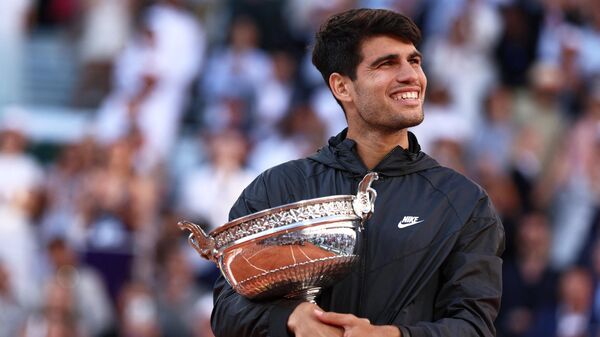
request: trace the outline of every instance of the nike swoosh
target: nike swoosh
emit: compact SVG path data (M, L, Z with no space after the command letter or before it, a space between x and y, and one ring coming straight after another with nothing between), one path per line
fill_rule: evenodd
M419 220L421 221L406 223L401 223L403 222L398 223L398 228L404 228L412 226L420 223L424 221L425 220Z

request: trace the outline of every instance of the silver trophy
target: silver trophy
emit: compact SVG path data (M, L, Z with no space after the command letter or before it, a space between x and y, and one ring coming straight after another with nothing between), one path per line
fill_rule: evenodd
M373 212L376 192L371 186L372 182L378 179L377 173L368 173L359 184L357 195L337 195L300 201L261 211L233 220L206 234L199 225L186 221L178 222L179 228L190 230L189 242L201 256L217 264L225 278L236 292L250 299L264 299L281 297L314 301L322 288L332 284L347 274L358 259L357 254L363 223Z

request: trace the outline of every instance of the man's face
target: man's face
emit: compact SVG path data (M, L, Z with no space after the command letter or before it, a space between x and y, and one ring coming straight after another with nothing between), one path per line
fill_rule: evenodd
M357 75L355 80L351 82L350 87L351 102L348 102L347 110L349 127L362 132L372 130L387 132L393 132L420 124L424 119L423 106L427 82L426 77L421 67L421 56L414 45L389 36L377 36L365 40L362 44L361 51L363 58L357 67Z

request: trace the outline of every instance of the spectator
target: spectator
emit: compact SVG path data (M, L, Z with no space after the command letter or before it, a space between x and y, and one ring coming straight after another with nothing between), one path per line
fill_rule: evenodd
M19 303L15 295L8 270L0 260L0 326L3 326L0 330L0 337L10 337L17 336L23 325L25 313L24 308Z
M40 336L49 337L87 337L84 330L77 319L75 305L72 290L68 284L61 283L59 279L54 279L46 283L44 289L44 300L42 306L39 311L32 313L28 318L23 333L22 337L36 337Z
M592 87L587 96L587 101L585 102L584 111L580 119L574 123L569 139L568 161L575 172L582 173L590 166L594 153L594 144L596 143L600 133L600 80L594 87Z
M272 73L272 61L268 54L258 47L260 36L255 23L249 17L237 17L232 23L230 29L230 41L225 45L214 50L208 60L205 74L201 83L200 93L206 102L204 121L206 127L215 131L233 126L231 120L231 116L222 113L221 109L217 109L225 99L236 98L242 101L246 109L240 113L247 115L256 97L257 92L265 83ZM251 120L254 116L241 116L242 120Z
M78 91L75 97L75 105L95 108L99 105L102 99L108 94L110 86L110 75L112 71L113 62L121 51L129 37L133 18L133 0L85 0L80 3L82 19L81 35L79 39L79 62L83 65L79 78Z
M551 229L547 217L542 213L531 213L523 216L517 228L516 242L514 246L517 250L514 259L507 261L503 269L503 307L497 322L500 335L507 337L527 336L528 331L534 326L536 317L539 312L555 305L556 286L558 275L549 265L549 258L551 238Z
M515 126L512 118L513 112L513 93L506 87L501 86L490 90L484 102L482 112L483 115L474 131L474 133L469 151L472 157L470 163L474 168L476 172L481 171L485 167L496 172L508 173L511 165L511 160L512 142L515 136Z
M532 337L581 337L590 336L593 330L593 326L591 320L591 306L593 298L591 273L586 269L575 267L569 269L561 276L559 284L559 298L557 304L547 310L541 311L536 314L532 327L527 336Z
M256 143L249 156L249 165L253 168L255 172L261 172L275 165L282 163L286 161L300 158L315 151L324 138L325 131L325 127L310 106L304 105L300 105L292 107L290 113L278 124L278 128L273 132L271 136L260 140Z
M78 143L65 145L54 162L50 164L44 186L45 209L40 222L40 235L46 240L54 236L64 237L72 244L83 247L85 239L85 225L82 216L82 207L85 203L85 179L91 169L90 165L95 164L87 161L95 161L99 158L89 158L90 154L95 157L99 152L93 139L84 139Z
M246 168L246 163L249 146L247 137L238 130L229 129L210 135L207 140L209 161L193 169L189 172L184 172L183 177L180 182L177 200L182 214L195 219L205 219L209 224L209 231L228 222L229 205L236 201L244 186L255 178L255 173Z
M265 83L261 86L261 90L258 90L254 109L258 122L254 131L253 138L258 139L266 137L275 130L276 126L285 116L291 108L295 85L294 77L296 70L296 65L292 55L286 51L280 50L271 54L273 69L272 75L267 78Z
M202 59L204 43L204 35L196 19L184 8L180 0L163 0L152 6L146 11L143 23L134 38L128 44L116 63L114 88L98 110L97 136L105 145L121 137L130 134L132 130L139 130L143 143L142 153L149 166L160 163L166 159L177 135L181 118L188 99L188 90L193 80L197 77Z
M32 218L37 214L40 200L41 183L44 175L42 168L35 158L25 152L28 141L26 134L26 129L28 121L27 112L17 106L12 106L5 110L5 114L0 122L0 205L10 207L24 213L28 218Z
M557 95L560 89L563 74L557 67L549 64L538 63L530 71L531 91L525 91L515 97L515 110L514 117L517 129L517 133L513 147L513 163L517 172L521 175L528 184L532 184L544 175L555 153L560 147L559 145L567 125L565 112L561 106Z
M600 100L597 93L589 95L585 112L563 144L559 149L548 173L540 182L536 192L537 199L544 201L554 209L554 227L555 237L552 250L552 262L558 268L566 268L579 260L581 255L590 252L591 240L594 240L596 231L594 222L597 216L600 199L600 177L597 169L600 164L600 139L597 122L600 108Z
M470 1L464 6L465 10L450 16L452 20L447 30L447 36L441 35L432 37L424 43L423 51L425 55L431 55L424 60L431 78L447 85L448 92L456 111L471 132L479 118L478 112L486 94L496 82L497 78L495 65L492 61L491 49L500 32L501 26L494 8L489 8L480 1ZM489 27L484 30L478 27Z
M42 168L35 158L25 152L27 140L23 129L27 122L24 112L13 110L0 121L0 217L2 221L0 225L0 257L4 262L11 278L9 283L13 285L18 302L27 307L35 305L39 297L37 290L39 290L37 268L35 228L32 226L41 206L40 199L41 184L44 176Z
M495 62L498 66L502 83L512 88L526 86L527 82L527 74L530 67L536 60L536 50L543 18L543 13L542 9L538 3L529 1L507 1L502 4L500 8L504 30L501 35L495 50ZM554 1L546 1L549 3Z
M146 279L153 273L146 264L154 257L149 253L154 245L156 233L155 226L158 216L159 184L160 180L155 176L137 171L135 165L135 139L121 139L108 148L103 162L88 173L85 178L82 216L87 227L84 251L86 262L97 268L106 281L110 294L114 298L125 281L133 276Z
M184 250L179 245L172 245L160 270L158 288L157 305L160 324L163 337L191 337L195 324L196 326L195 308L196 304L200 297L203 289L199 289L196 285L193 272Z
M133 281L126 284L120 292L118 304L119 319L120 323L118 336L125 337L136 337L140 336L149 337L160 337L160 331L157 308L156 300L151 289L145 283L136 281Z
M574 48L578 51L576 57L576 66L588 82L600 74L600 65L598 49L600 45L600 11L593 2L587 1L576 2L565 1L561 2L548 2L546 10L546 18L538 48L539 58L544 62L559 64L563 48Z
M55 280L63 287L68 287L72 296L73 306L73 318L86 334L90 337L98 337L103 336L113 328L114 320L113 307L100 275L93 269L80 263L75 251L70 247L65 239L57 237L48 242L47 246L49 257L53 267L50 278Z

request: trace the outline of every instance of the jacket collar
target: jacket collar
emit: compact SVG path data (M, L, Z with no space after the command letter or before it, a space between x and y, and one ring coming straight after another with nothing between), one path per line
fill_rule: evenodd
M372 171L376 172L385 176L400 176L439 166L437 162L422 151L414 134L408 131L409 143L409 148L407 149L397 146L388 153L384 158ZM309 158L331 167L345 171L354 176L363 176L369 171L356 152L356 141L346 138L347 133L347 129L345 129L336 136L331 138L326 146L322 147L317 153L309 157Z

